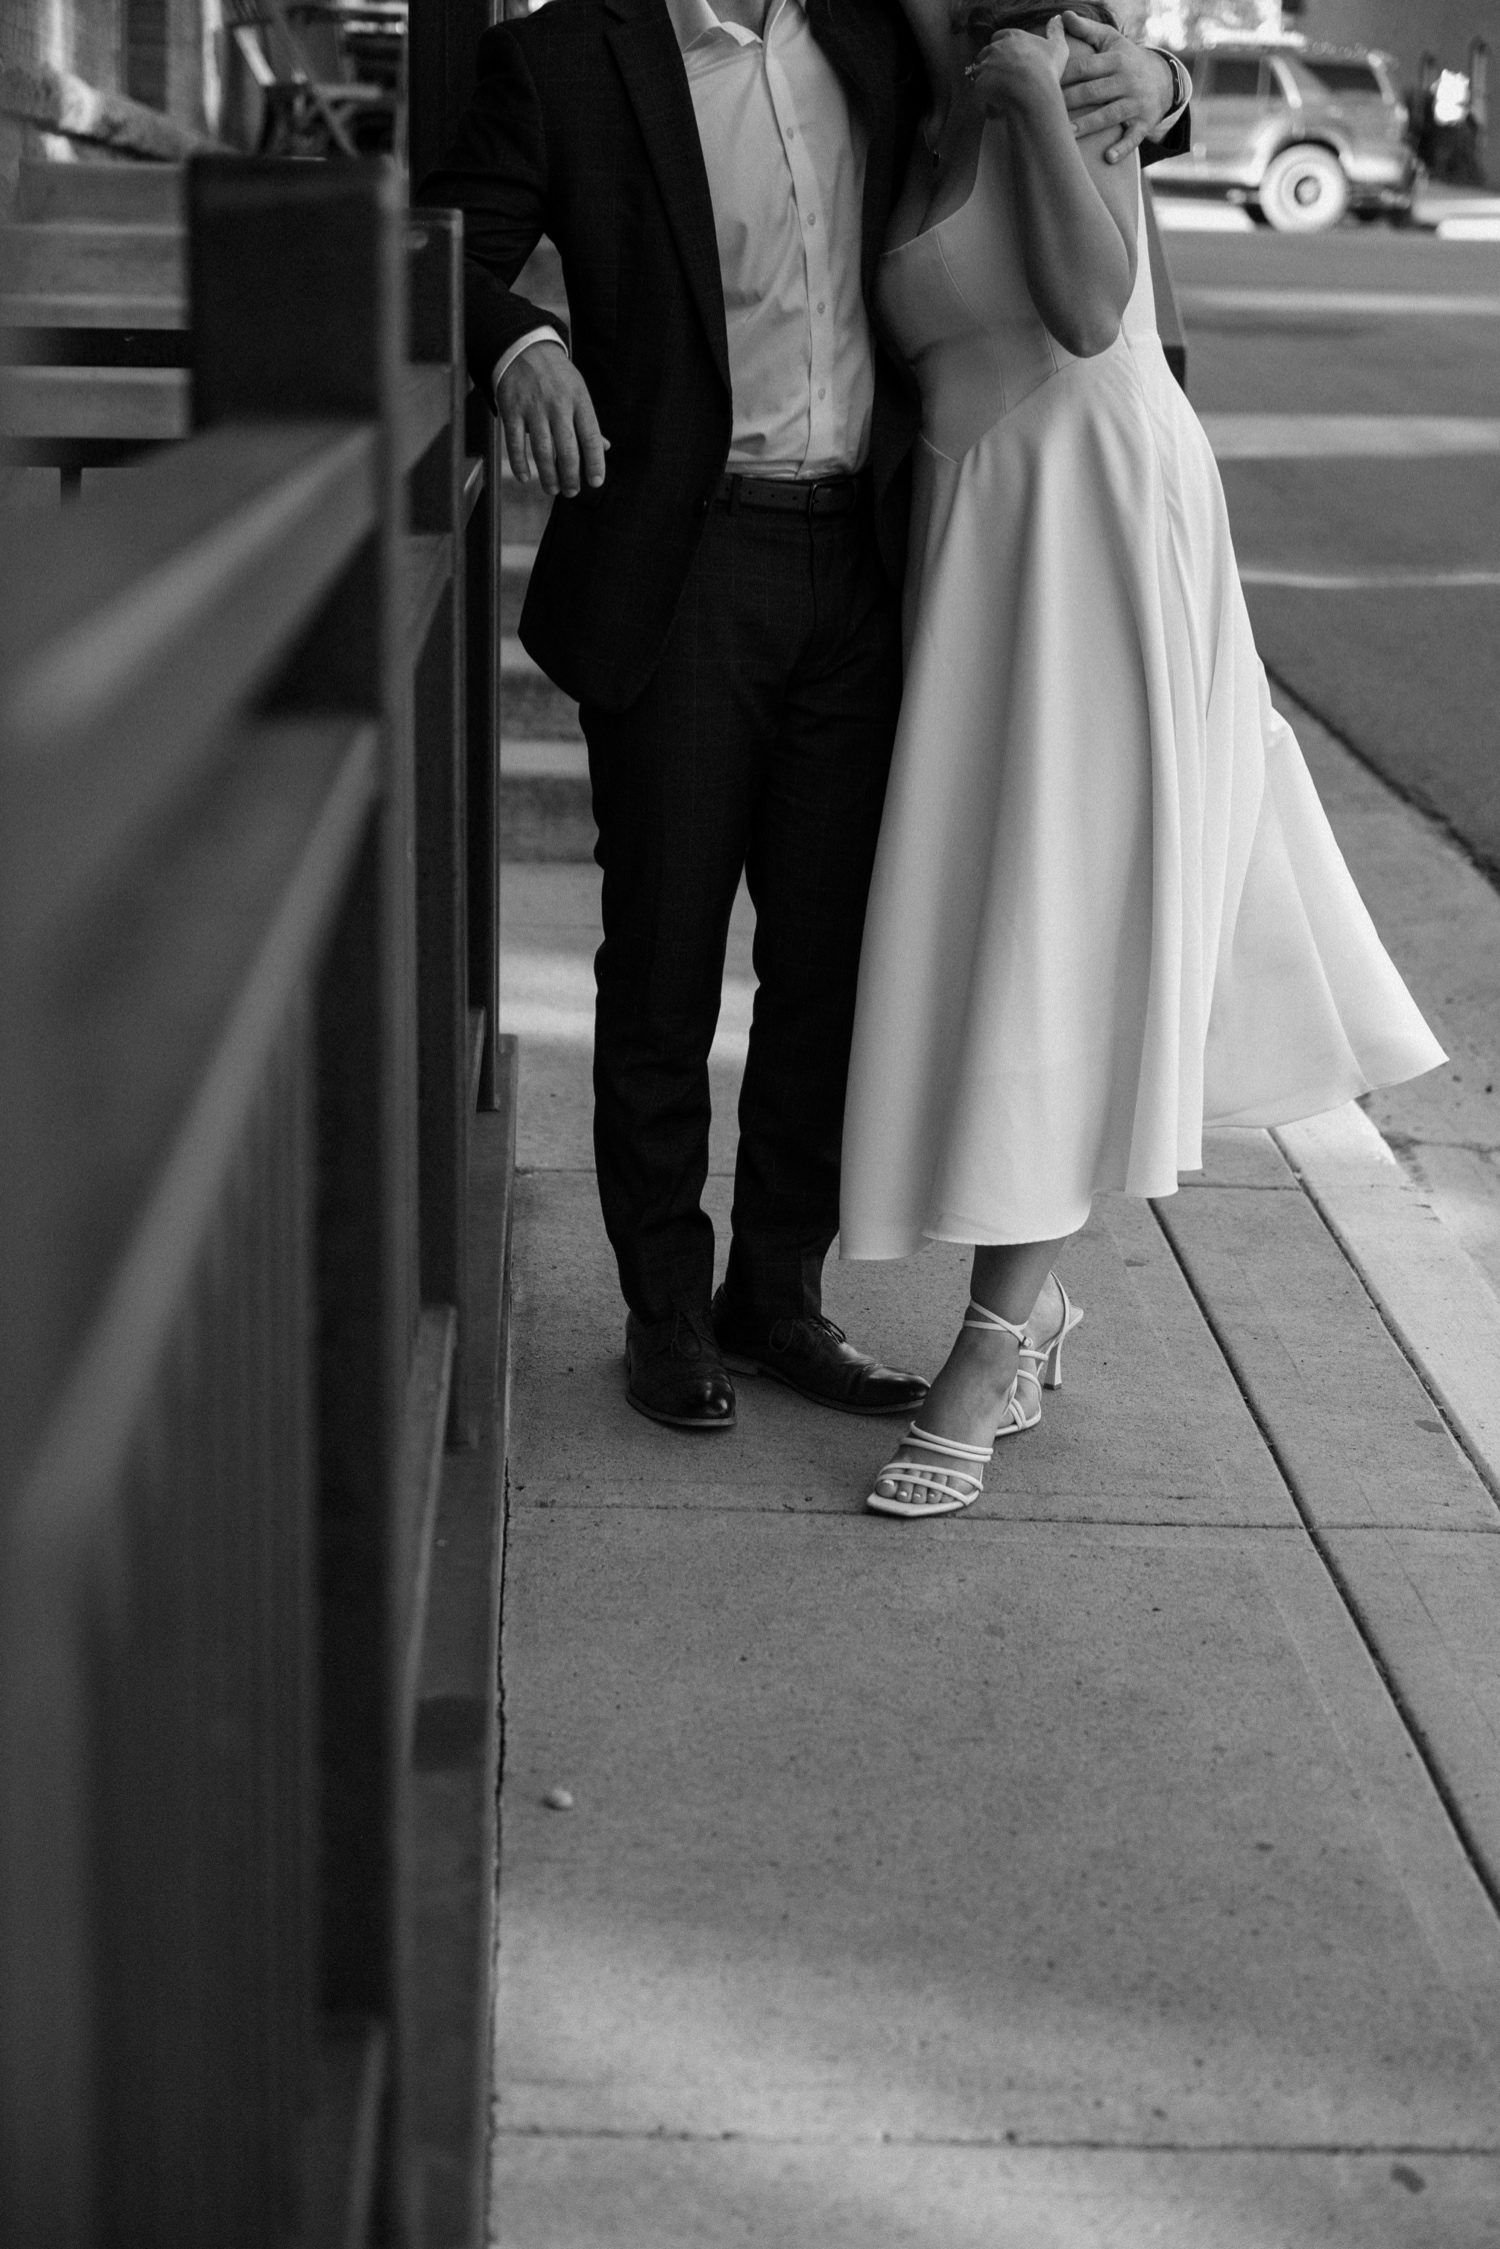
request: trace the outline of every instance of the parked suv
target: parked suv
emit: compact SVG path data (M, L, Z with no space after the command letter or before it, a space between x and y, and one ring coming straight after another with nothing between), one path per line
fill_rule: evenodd
M1158 165L1151 178L1164 187L1225 194L1239 203L1256 205L1267 222L1279 231L1309 233L1332 227L1351 208L1363 215L1410 212L1416 165L1407 137L1408 113L1393 84L1389 58L1377 52L1312 45L1236 46L1228 43L1182 54L1194 80L1192 151Z

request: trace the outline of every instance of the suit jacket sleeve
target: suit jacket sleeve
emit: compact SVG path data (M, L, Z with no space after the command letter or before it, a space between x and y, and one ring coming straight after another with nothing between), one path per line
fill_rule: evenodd
M1159 141L1142 143L1140 153L1143 168L1168 158L1191 153L1192 144L1192 118L1190 104L1183 112L1170 132Z
M547 150L542 110L533 77L513 35L496 27L481 41L480 80L445 161L422 181L415 200L425 206L460 209L464 214L466 347L470 375L493 407L493 370L504 353L529 331L545 325L568 333L557 315L529 302L511 287L547 227Z

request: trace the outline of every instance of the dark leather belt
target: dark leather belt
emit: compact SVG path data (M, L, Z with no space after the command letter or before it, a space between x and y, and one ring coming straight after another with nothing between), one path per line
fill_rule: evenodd
M868 469L852 474L808 480L766 478L731 472L721 478L715 497L718 504L726 506L733 512L746 511L785 513L810 518L843 515L860 506L870 491L871 481Z

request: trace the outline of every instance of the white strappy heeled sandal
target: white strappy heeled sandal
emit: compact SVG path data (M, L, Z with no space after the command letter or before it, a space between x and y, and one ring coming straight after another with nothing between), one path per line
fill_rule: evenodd
M1040 1401L1039 1392L1035 1411L1029 1415L1020 1395L1020 1387L1025 1375L1029 1339L1027 1327L1010 1322L972 1299L962 1326L969 1329L1006 1333L1018 1343L1018 1369L1005 1401L996 1434L997 1440L1033 1428L1040 1420Z
M925 1462L896 1459L881 1470L865 1504L870 1511L909 1520L953 1514L971 1507L984 1490L982 1467L993 1459L993 1446L987 1449L975 1448L926 1432L913 1422L906 1439L954 1460L975 1464L982 1472ZM900 1498L899 1487L917 1487L937 1494L930 1503ZM878 1487L889 1481L899 1488L888 1497Z
M980 1466L981 1473L931 1462L892 1460L880 1473L866 1503L870 1511L909 1520L958 1513L973 1505L984 1489L982 1467L992 1462L994 1448L976 1448L927 1432L913 1422L906 1439L955 1461L965 1461ZM1010 1334L1023 1348L1028 1334L1025 1326L1011 1323L972 1300L963 1327ZM914 1501L882 1493L878 1487L885 1482L908 1488L916 1487L939 1495L930 1501ZM1018 1377L1013 1377L1002 1409L1001 1435L1011 1433L1011 1417L1017 1410Z
M1033 1430L1041 1421L1043 1388L1055 1390L1062 1388L1062 1358L1064 1343L1083 1321L1084 1312L1073 1303L1056 1273L1048 1276L1057 1282L1063 1309L1061 1324L1051 1340L1036 1345L1027 1338L1020 1343L1017 1389L1010 1411L998 1430L997 1439Z

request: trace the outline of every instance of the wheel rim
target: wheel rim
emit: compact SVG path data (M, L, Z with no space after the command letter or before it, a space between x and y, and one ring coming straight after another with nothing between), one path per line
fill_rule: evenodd
M1283 231L1318 231L1335 225L1347 207L1348 195L1341 171L1335 162L1309 156L1290 161L1269 180L1263 202L1269 220Z

